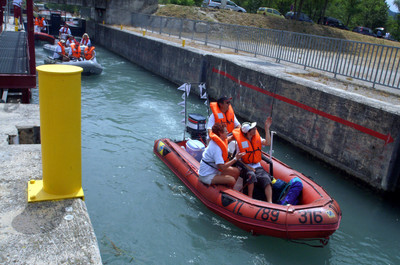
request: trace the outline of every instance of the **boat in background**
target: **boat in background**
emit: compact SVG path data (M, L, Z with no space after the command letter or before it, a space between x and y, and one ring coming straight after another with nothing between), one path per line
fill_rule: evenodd
M42 32L34 32L34 38L35 40L44 41L48 43L50 45L54 45L55 43L55 37L46 33Z
M73 60L66 62L62 62L49 57L43 60L45 64L61 64L78 66L83 68L83 70L82 74L85 75L99 75L103 72L103 67L95 60L83 60L81 61L77 60Z

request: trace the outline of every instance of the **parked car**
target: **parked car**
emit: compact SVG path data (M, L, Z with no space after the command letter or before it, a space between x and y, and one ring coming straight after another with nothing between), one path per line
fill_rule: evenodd
M360 27L355 27L353 30L353 32L355 32L365 35L373 36L376 37L376 36L370 28L364 27L358 26Z
M286 18L277 10L272 8L264 7L260 7L257 11L258 14L269 15L278 16L276 17Z
M375 35L376 33L377 38L383 38L385 36L386 32L385 28L381 27L377 27L379 28L375 28L373 32L374 32Z
M331 17L324 17L323 24L324 25L335 27L342 29L348 30L348 27L344 25L342 21L338 19Z
M313 23L313 22L307 15L303 13L299 13L299 15L297 19L299 21L301 21ZM295 19L295 14L296 16L297 12L287 12L285 16L286 19Z
M202 6L202 7L206 7L219 9L221 5L221 0L204 0ZM226 1L226 7L224 8L239 12L245 12L247 11L243 8L239 6L232 1Z

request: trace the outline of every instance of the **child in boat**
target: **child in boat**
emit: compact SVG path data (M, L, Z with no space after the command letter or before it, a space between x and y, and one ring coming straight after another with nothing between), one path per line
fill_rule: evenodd
M203 153L202 160L200 161L199 176L200 181L206 184L224 184L232 187L235 185L236 181L239 176L240 172L238 168L232 167L233 164L245 154L243 153L237 153L235 157L232 160L228 160L228 156L227 139L228 132L225 124L221 123L215 123L212 127L210 135L211 140L209 144Z
M242 176L246 183L248 196L253 197L254 186L258 186L264 190L266 201L272 203L272 193L271 178L261 165L262 155L262 146L269 146L271 143L271 139L269 130L272 123L272 117L267 117L265 124L265 140L259 134L256 127L256 122L251 123L247 122L243 123L241 127L233 130L233 136L236 141L236 152L244 152L246 155L242 157L240 161Z

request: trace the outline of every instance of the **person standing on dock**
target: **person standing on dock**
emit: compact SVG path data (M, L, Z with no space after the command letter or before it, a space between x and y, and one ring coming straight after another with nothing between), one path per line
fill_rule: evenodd
M23 23L22 14L22 8L23 0L13 0L14 16L14 24L17 18L19 20L17 25L21 25Z
M59 39L62 39L66 40L69 35L71 35L71 31L67 23L65 23L63 27L60 28L59 33Z
M235 115L233 109L231 105L231 99L233 98L226 96L222 96L216 101L218 102L212 102L211 101L210 106L212 112L213 113L209 116L207 125L208 135L209 135L214 124L218 122L221 122L225 124L229 133L233 133L232 132L234 128L239 128L240 124ZM230 140L229 138L228 141Z
M259 134L256 127L257 122L250 123L248 122L244 122L241 127L233 130L233 136L236 141L236 152L244 152L245 154L238 163L242 168L242 174L243 178L247 184L248 192L248 196L253 197L253 192L255 187L262 189L264 192L266 197L266 201L272 203L272 192L271 177L264 169L261 165L262 155L262 146L268 146L271 144L270 127L272 123L272 118L268 117L265 123L265 140Z

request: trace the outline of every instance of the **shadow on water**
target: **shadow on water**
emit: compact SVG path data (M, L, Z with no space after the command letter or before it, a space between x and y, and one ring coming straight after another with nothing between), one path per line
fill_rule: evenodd
M275 156L290 166L311 177L338 201L343 213L340 229L332 235L326 248L314 248L280 239L263 236L255 237L231 224L208 210L152 152L154 140L161 138L182 139L183 131L181 107L176 104L181 101L182 92L177 90L178 86L156 76L100 47L96 47L98 59L105 69L100 76L82 76L82 179L86 203L97 237L104 264L287 264L400 264L400 255L398 249L400 242L400 210L398 206L382 198L370 190L358 185L343 176L338 171L328 167L278 138L274 141ZM205 105L192 94L189 98L190 109L206 115ZM44 56L40 48L36 48L37 61ZM38 103L38 89L33 90L34 102Z

